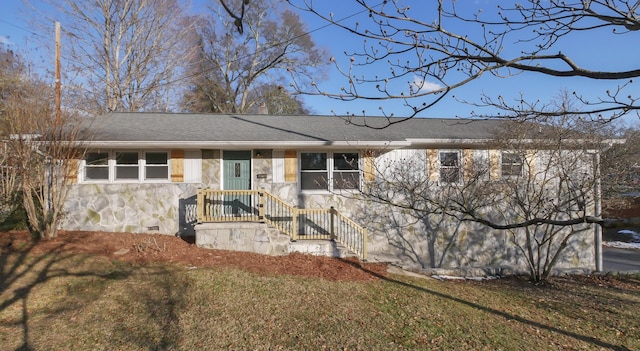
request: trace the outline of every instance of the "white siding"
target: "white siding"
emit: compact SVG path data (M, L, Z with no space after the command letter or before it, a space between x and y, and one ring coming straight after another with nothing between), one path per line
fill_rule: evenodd
M480 179L481 180L485 181L489 180L489 150L474 150L474 163L473 170L475 174L479 175Z
M285 171L284 150L274 150L272 153L272 175L273 183L285 183Z
M185 150L184 157L184 183L202 183L202 155L201 150Z
M377 157L375 164L375 173L377 177L382 177L386 180L392 181L396 181L420 178L423 178L427 175L426 154L425 150L419 149L400 149L396 150L391 150Z

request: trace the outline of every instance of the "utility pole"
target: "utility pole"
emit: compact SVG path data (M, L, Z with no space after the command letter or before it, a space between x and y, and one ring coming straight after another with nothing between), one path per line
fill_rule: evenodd
M55 126L60 126L61 122L61 83L60 60L60 23L56 21L55 24Z

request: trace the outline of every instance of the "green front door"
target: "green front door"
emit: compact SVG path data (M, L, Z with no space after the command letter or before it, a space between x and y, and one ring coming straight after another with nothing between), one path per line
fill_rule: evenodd
M224 190L251 190L251 151L223 151L223 186ZM251 198L249 195L237 194L225 196L225 214L239 216L252 213Z

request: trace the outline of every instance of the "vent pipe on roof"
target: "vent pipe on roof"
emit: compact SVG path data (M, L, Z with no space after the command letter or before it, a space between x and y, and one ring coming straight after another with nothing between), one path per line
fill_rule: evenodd
M266 103L262 102L258 108L258 114L267 115L269 114L268 110L268 106L267 108Z

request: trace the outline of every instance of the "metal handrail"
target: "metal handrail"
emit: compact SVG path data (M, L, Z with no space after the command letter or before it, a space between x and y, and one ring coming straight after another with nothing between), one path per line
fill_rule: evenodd
M328 209L300 209L287 203L278 197L264 190L224 190L198 189L197 196L197 217L199 223L212 222L220 222L255 221L264 222L276 228L286 235L290 236L292 241L316 239L333 240L340 243L359 256L362 260L366 260L367 256L366 240L367 236L367 229L359 225L336 210L332 207Z

